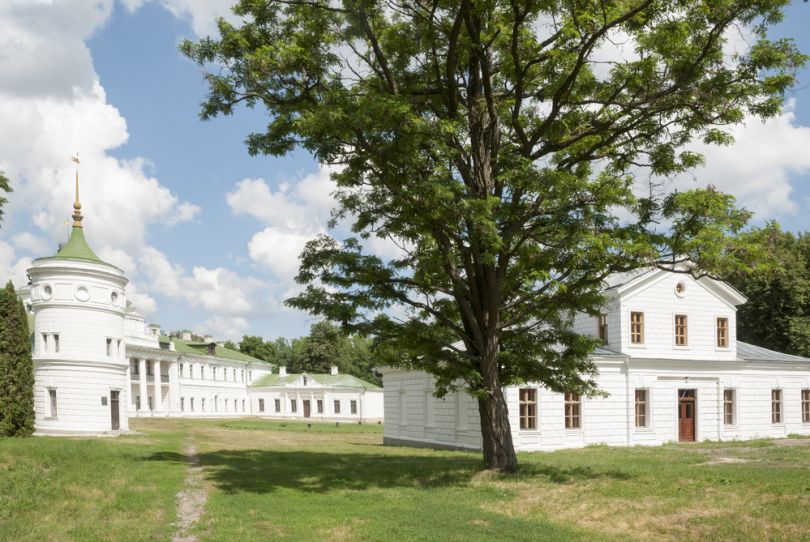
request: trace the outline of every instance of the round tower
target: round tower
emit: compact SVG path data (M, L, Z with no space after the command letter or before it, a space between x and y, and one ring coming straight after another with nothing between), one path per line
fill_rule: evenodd
M77 172L72 232L68 241L54 256L36 259L29 270L31 308L34 315L33 359L34 363L36 430L41 433L76 432L94 433L128 429L127 409L129 389L127 383L128 364L125 353L125 333L124 316L126 304L124 289L127 281L122 270L101 260L87 244L83 231Z

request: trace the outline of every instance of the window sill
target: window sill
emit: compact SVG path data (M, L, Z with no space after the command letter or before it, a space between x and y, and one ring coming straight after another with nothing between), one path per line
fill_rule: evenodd
M541 431L537 429L520 429L518 434L525 435L530 435L528 436L535 435L540 435Z
M565 428L565 434L568 436L584 435L584 430L580 427L581 428Z
M644 434L649 434L654 433L654 429L651 427L647 426L643 426L641 427L635 427L634 433Z

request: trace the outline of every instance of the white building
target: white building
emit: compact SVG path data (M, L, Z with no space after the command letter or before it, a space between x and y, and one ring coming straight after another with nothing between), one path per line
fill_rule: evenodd
M579 314L575 320L575 330L601 338L604 344L591 356L598 369L598 387L609 394L606 398L586 398L573 394L559 394L533 383L505 388L514 443L517 450L550 450L598 444L620 445L659 444L670 441L728 440L786 436L792 434L810 435L810 359L775 352L736 340L736 308L746 299L728 284L709 278L694 279L691 275L652 269L610 277L606 291L608 299L603 315L598 318ZM387 368L382 370L385 394L385 443L478 449L482 445L477 401L464 392L450 394L441 400L433 397L434 379L424 372Z
M189 331L176 338L161 336L159 326L146 324L143 317L126 300L125 287L128 282L122 270L99 259L86 242L83 231L77 180L73 227L69 240L54 256L36 259L28 271L31 283L17 292L28 309L31 326L35 382L35 426L38 433L96 433L128 430L130 417L180 416L228 416L307 417L353 421L382 420L382 389L345 374L311 375L312 384L307 388L307 374L299 392L287 381L270 382L274 366L214 342L210 337L196 342ZM277 398L284 400L282 412L260 410L258 405ZM317 401L332 401L328 414L316 409ZM336 401L344 403L346 413L333 411ZM301 408L311 407L299 413L295 401L301 401Z

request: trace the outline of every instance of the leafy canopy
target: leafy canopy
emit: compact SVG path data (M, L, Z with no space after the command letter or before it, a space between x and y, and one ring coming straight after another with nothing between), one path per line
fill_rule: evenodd
M767 40L766 29L780 19L785 0L614 0L561 2L553 0L371 1L241 0L233 10L244 19L239 26L219 21L220 38L184 43L181 51L205 67L210 92L202 107L202 118L231 113L240 104L267 110L267 128L246 138L250 153L281 155L301 146L337 170L335 222L349 220L355 236L342 241L323 236L307 244L297 279L308 287L288 303L341 323L347 330L376 334L395 361L421 367L437 375L440 394L462 378L480 398L492 397L501 386L528 380L542 382L552 389L594 390L594 368L587 358L594 342L568 330L571 311L598 311L602 280L612 272L691 259L697 272L726 272L756 259L760 252L736 239L750 215L734 208L733 198L712 189L671 192L663 180L701 164L702 157L684 148L695 139L726 145L732 139L724 129L751 115L765 118L776 114L804 59L790 40ZM363 251L363 238L380 236L400 245L402 255L389 261ZM750 48L733 59L723 47L738 32L750 33ZM618 55L612 43L626 42L626 54Z

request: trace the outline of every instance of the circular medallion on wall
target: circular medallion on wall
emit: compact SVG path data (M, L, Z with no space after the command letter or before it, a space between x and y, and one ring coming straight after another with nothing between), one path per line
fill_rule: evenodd
M675 292L678 297L684 297L685 295L686 290L686 286L684 282L678 282L675 287Z
M48 300L52 298L53 294L53 289L51 285L47 284L46 284L42 287L41 292L41 297L46 300Z
M83 286L79 286L75 292L75 298L79 301L84 302L89 301L90 297L89 292L87 288Z

